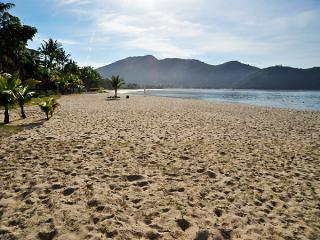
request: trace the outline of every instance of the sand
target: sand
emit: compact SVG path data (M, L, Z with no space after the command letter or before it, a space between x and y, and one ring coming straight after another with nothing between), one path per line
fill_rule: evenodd
M209 103L204 101L135 96L117 101L106 101L106 94L84 94L63 97L59 99L60 106L53 118L48 121L41 120L46 116L35 107L27 109L28 120L15 120L12 124L23 125L24 130L14 135L0 139L0 239L58 239L62 240L91 239L222 239L320 239L320 112L275 109L236 104ZM12 119L18 119L18 114L12 114ZM0 121L4 120L1 113Z

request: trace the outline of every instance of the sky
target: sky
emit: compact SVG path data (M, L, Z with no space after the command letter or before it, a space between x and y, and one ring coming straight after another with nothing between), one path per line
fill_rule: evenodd
M82 66L88 65L99 67L130 56L153 55L159 59L175 57L179 58L196 59L215 65L234 60L260 67L282 65L303 68L307 68L320 65L320 0L170 0L10 0L17 5L11 12L22 19L23 24L34 26L38 29L37 35L29 43L29 47L37 49L43 40L51 38L58 40L77 63Z

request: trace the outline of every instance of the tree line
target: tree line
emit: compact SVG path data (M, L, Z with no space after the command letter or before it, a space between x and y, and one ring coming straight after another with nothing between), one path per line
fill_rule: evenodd
M4 3L0 2L0 105L4 107L4 124L9 123L9 107L16 103L20 108L22 118L26 118L24 107L25 103L30 100L33 96L54 91L59 94L71 93L85 89L98 88L102 80L101 76L90 66L80 67L63 48L61 43L56 40L50 39L43 41L37 50L31 49L27 47L27 42L33 39L38 30L34 27L22 24L20 20L17 16L13 16L9 11L16 5L12 3ZM38 106L46 113L47 119L49 119L57 105L55 98L50 98Z
M42 92L46 92L50 90L61 94L79 91L84 88L87 89L99 87L102 80L101 76L90 66L80 67L77 64L71 57L71 55L64 50L62 44L51 38L42 42L37 50L27 48L27 42L33 39L38 30L34 27L22 24L19 18L13 15L9 12L15 5L12 3L0 3L0 74L7 73L14 75L17 74L23 83L31 79L37 80L36 84L30 87L34 88L38 93Z
M79 92L84 89L88 90L93 89L97 89L101 86L110 88L111 87L115 90L115 94L113 98L118 99L117 90L125 84L124 80L117 75L103 81L99 73L90 66L80 67L63 48L61 43L51 38L43 41L37 50L27 48L27 42L33 39L38 30L34 27L22 24L19 18L13 15L9 12L15 5L12 3L0 3L0 105L4 106L4 124L9 123L9 107L14 104L19 105L21 112L21 117L26 118L24 107L25 103L30 100L33 96L54 91L59 94ZM54 98L50 98L39 105L42 111L44 111L48 120L58 105Z

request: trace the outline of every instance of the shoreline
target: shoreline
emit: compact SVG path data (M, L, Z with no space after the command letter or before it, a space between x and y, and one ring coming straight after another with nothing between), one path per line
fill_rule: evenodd
M320 112L320 106L313 102L314 106L303 106L304 102L301 106L296 105L292 105L292 103L288 102L288 106L280 106L285 104L283 103L277 102L278 100L272 103L272 102L267 103L264 99L260 100L258 98L254 101L250 102L241 102L246 99L241 100L240 98L237 100L232 100L222 97L218 98L214 98L209 96L205 97L185 96L183 94L193 94L192 90L193 91L199 91L204 93L208 91L215 91L207 93L210 94L220 93L226 91L233 93L236 92L265 92L269 93L280 92L284 91L264 90L242 90L220 89L151 89L147 92L146 96L164 97L168 97L184 99L193 99L198 100L196 99L204 100L210 102L232 103L237 104L247 104L257 106L274 108L281 109L286 109L303 110ZM133 95L140 96L144 96L143 89L138 89L136 90L122 90L124 94L128 94L132 93ZM164 95L149 94L147 93L152 91L164 92ZM176 96L165 95L175 91L182 93L182 95L176 94ZM293 93L298 93L305 92L307 91L291 91ZM308 91L315 93L320 93L320 91ZM286 93L291 92L289 91L285 91ZM280 104L279 107L275 105ZM297 102L296 104L302 104ZM258 95L254 97L259 97Z
M106 99L107 94L82 94L61 97L58 101L61 105L54 116L48 121L42 121L44 115L36 109L26 109L29 124L23 131L0 140L0 147L0 207L0 229L8 238L33 239L49 236L59 240L68 239L199 239L203 236L219 239L307 239L320 237L319 211L317 205L320 200L319 176L320 168L320 113L299 110L273 109L243 104L214 103L201 100L136 96L110 101Z
M259 105L250 103L233 102L214 100L200 99L184 97L162 96L150 95L146 94L146 96L142 95L144 94L132 94L132 96L145 97L165 98L168 98L173 100L176 99L198 101L203 101L208 103L217 104L238 105L249 106L253 107L262 108L273 110L283 110L292 111L305 112L309 112L320 113L320 110L309 109L295 108L276 107L272 106ZM124 96L129 94L131 92L127 92L123 93L119 93Z
M262 110L278 111L301 112L320 114L320 110L305 109L293 108L286 108L270 106L258 105L249 103L233 102L214 100L200 99L184 97L162 96L150 95L136 94L128 95L132 92L120 91L118 89L118 95L122 97L118 101L122 100L126 101L125 96L129 95L130 98L134 97L143 98L160 99L162 98L174 101L177 100L182 100L200 102L207 104L219 105L223 106L223 105L236 107L238 106L256 108ZM19 125L24 122L32 122L36 115L40 120L45 120L44 116L42 119L41 119L41 115L45 115L39 110L39 106L27 105L26 108L26 112L30 112L31 116L25 120L20 117L20 111L18 107L13 109L9 109L10 117L10 122L8 126L12 126ZM109 91L108 93L86 93L66 95L60 95L61 98L66 97L78 96L87 95L103 95L107 97L109 96L113 96L113 92ZM7 125L2 125L4 109L0 109L0 123L3 127Z

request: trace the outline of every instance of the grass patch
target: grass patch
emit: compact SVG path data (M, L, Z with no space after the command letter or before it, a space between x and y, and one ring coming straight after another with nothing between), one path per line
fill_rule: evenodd
M33 98L25 105L28 106L32 106L37 105L48 100L50 98L54 98L56 101L59 97L60 99L60 95L51 95L49 96L43 96L35 98Z
M60 99L60 95L51 95L47 96L41 96L33 98L28 102L26 103L25 107L34 106L36 106L41 103L49 99L49 98L53 98L57 100L59 97ZM18 104L14 104L10 106L9 110L15 109L19 108L19 105ZM0 110L4 110L4 107L2 106L0 106Z
M5 125L1 123L0 126L0 138L8 137L19 132L23 130L23 128L19 126L13 126Z

